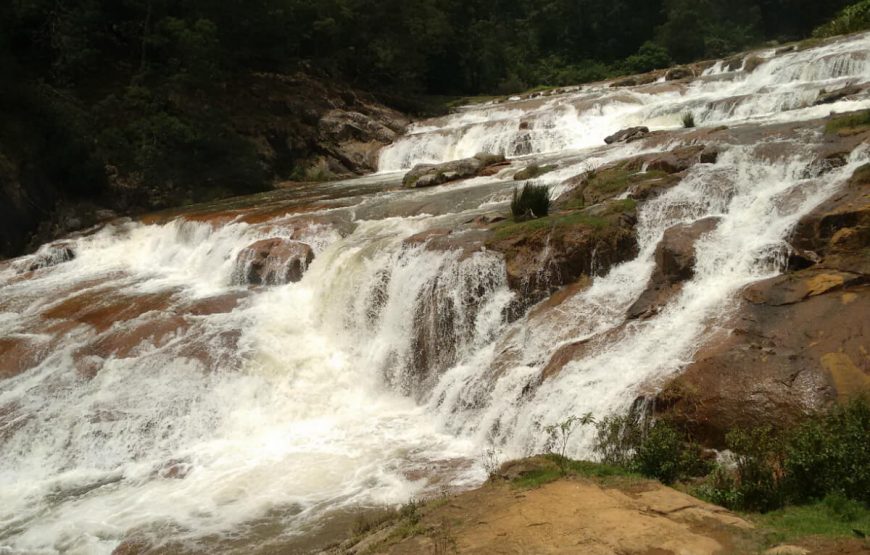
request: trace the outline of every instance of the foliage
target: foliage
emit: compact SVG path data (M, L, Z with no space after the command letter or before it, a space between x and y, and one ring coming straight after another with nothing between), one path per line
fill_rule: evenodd
M547 441L548 451L554 454L558 455L557 461L563 474L565 474L566 470L565 464L567 460L566 455L567 447L571 436L578 426L583 426L594 424L595 420L590 412L580 417L572 415L560 423L548 426L544 429L548 437Z
M511 211L515 221L517 221L523 218L540 218L545 217L549 214L550 202L550 195L548 187L529 184L525 184L520 191L514 188L511 204Z
M693 128L696 126L695 121L694 114L690 112L686 112L682 117L682 123L684 128Z
M726 435L726 443L735 455L735 480L734 487L738 506L743 509L758 511L766 511L781 507L784 502L782 487L783 478L782 441L768 425L751 430L733 430Z
M870 506L870 419L870 402L860 397L844 406L837 406L825 415L808 420L790 433L786 441L784 457L785 486L791 499L800 502L821 498L832 493L839 493L862 502Z
M820 536L850 538L855 536L855 529L866 534L870 529L870 511L868 507L839 495L833 494L809 505L790 506L753 517L753 519L765 529L768 544L777 544L789 542L809 536Z
M734 453L736 465L733 470L718 468L700 489L700 493L712 501L731 508L760 511L769 511L780 507L787 503L807 503L829 497L829 504L840 497L870 505L870 445L867 440L870 435L870 403L864 398L858 398L843 406L835 406L828 412L812 416L793 429L776 434L770 427L762 427L751 430L733 430L726 436L728 446Z
M846 133L862 131L870 127L870 109L865 111L833 117L826 125L825 131L830 134L839 133Z
M596 440L594 449L604 463L617 465L669 484L683 478L705 475L710 471L710 467L699 445L683 436L672 426L665 421L652 422L636 413L630 413L625 415L614 415L603 418L598 422Z
M619 466L566 458L556 454L550 454L545 456L528 459L525 462L534 466L511 481L514 486L522 488L535 488L565 477L576 477L589 478L604 484L612 484L623 483L627 480L634 481L641 479L638 474Z
M845 8L831 21L819 27L813 32L813 36L819 38L829 37L837 35L857 32L870 29L870 0L864 0Z

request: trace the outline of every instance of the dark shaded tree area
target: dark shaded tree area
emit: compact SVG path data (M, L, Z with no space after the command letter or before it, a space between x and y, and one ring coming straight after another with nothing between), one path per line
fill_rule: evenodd
M763 40L803 37L851 1L845 0L559 0L202 0L13 0L3 8L3 56L12 58L31 77L95 94L127 84L147 84L166 79L206 88L230 71L293 71L302 61L368 89L390 88L413 92L466 94L495 91L501 85L520 80L529 85L545 84L623 63L628 57L646 58L664 48L668 57L678 62L730 53Z
M402 108L402 101L422 95L459 95L515 92L537 85L567 85L622 73L640 72L694 59L724 55L765 40L803 37L851 1L845 0L119 0L8 0L0 3L0 196L30 207L34 219L59 197L92 199L104 195L125 196L109 204L124 211L124 203L151 209L264 189L271 176L252 146L230 123L240 103L225 101L245 88L238 81L255 72L280 73L303 72L371 91Z

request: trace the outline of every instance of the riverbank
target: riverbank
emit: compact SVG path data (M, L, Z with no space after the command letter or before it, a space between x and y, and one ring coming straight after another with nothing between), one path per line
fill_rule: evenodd
M549 553L691 555L761 553L783 555L812 553L822 555L867 553L870 543L855 536L834 516L792 508L775 515L737 514L641 476L596 463L572 462L564 476L552 457L542 456L505 463L486 484L475 490L407 505L395 513L379 517L366 514L355 523L356 537L326 551L331 555L450 553Z

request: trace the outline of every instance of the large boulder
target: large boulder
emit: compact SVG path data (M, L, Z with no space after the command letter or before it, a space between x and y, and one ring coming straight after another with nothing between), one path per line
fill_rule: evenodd
M863 89L863 87L856 85L851 85L829 92L821 91L814 105L820 105L834 103L848 97L857 95L861 93Z
M419 188L435 186L449 182L478 176L488 168L505 163L505 157L499 154L479 153L473 157L439 164L419 164L406 174L403 180L403 186L407 188Z
M585 276L602 275L615 265L634 258L639 251L635 231L636 215L631 201L611 201L582 211L555 214L524 224L513 223L503 226L487 244L487 248L504 254L509 287L518 294L510 315L517 316L530 306L545 299L561 287L575 282Z
M256 242L242 250L237 257L235 269L233 273L233 283L239 285L277 285L300 281L314 258L314 252L309 245L298 241L276 238Z
M749 286L738 300L731 323L696 354L695 360L657 396L656 410L710 445L723 445L726 432L737 427L753 427L765 422L784 427L833 402L870 392L870 357L866 348L870 341L870 240L870 164L857 170L847 185L801 220L792 236L793 254L801 259L800 269Z
M638 126L621 130L605 138L605 144L613 144L617 143L630 142L644 138L649 134L649 128L644 126Z
M632 319L654 315L672 298L681 290L683 283L694 276L695 266L695 244L701 236L713 230L718 224L720 218L710 217L688 224L677 225L666 230L655 252L656 268L651 276L646 289L628 311L628 317Z

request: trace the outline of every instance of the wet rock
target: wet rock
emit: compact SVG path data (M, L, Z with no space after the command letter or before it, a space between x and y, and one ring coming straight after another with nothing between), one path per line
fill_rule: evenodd
M62 241L42 246L28 261L19 271L22 272L30 272L50 267L73 260L76 256L73 242L66 241Z
M676 67L667 71L665 78L668 81L680 80L694 77L694 74L691 68L687 67Z
M794 231L792 242L795 248L816 253L823 258L823 263L825 267L855 274L870 275L870 257L865 250L870 243L870 163L858 169L843 189L800 220Z
M761 65L766 61L758 55L750 55L744 60L743 67L743 71L749 73L753 72Z
M261 240L243 249L238 255L233 276L233 283L239 285L277 285L300 281L308 267L314 259L314 253L310 246L302 242L276 238Z
M701 350L682 374L667 385L656 400L656 410L671 419L711 446L723 446L725 433L736 427L753 427L763 422L785 427L838 399L847 399L870 389L870 367L865 348L870 334L870 286L865 284L847 288L834 288L790 304L741 302L730 332L722 333ZM765 295L772 299L782 299L791 292L775 292L778 283L754 286L763 289L774 289Z
M705 150L705 147L699 145L697 146L683 147L675 149L667 153L650 158L647 164L647 169L651 171L661 171L669 174L678 173L686 170L695 164L701 161L702 154Z
M638 126L622 130L605 138L605 144L611 144L625 142L630 142L644 138L649 134L649 128L644 126Z
M638 80L634 77L630 77L615 81L609 86L613 88L632 87L638 85Z
M699 162L706 164L713 164L717 163L719 155L719 150L715 147L705 147L703 151L701 152Z
M850 85L837 90L828 92L824 91L821 91L814 105L820 105L834 103L848 97L857 95L861 93L863 89L863 87L855 85Z
M710 340L681 375L669 382L656 399L656 410L710 445L723 446L726 432L736 427L751 427L765 421L783 427L831 403L870 392L870 359L866 349L870 336L870 255L867 250L870 240L870 165L858 169L844 188L800 221L792 238L794 249L791 272L748 286L737 301L735 313L726 330Z
M628 309L628 318L633 319L652 316L681 290L683 283L694 276L695 256L695 248L698 238L716 228L720 218L710 217L688 224L683 224L672 227L665 231L664 235L655 252L656 267L645 290L634 304Z
M486 243L487 248L502 253L505 259L509 287L519 294L510 315L515 317L527 308L544 299L561 287L575 282L585 276L604 274L616 264L629 260L638 254L638 246L634 228L636 221L633 207L629 209L625 201L613 201L589 209L567 213L558 213L536 220L534 225L510 223L497 230L498 234ZM540 223L551 223L550 227L542 227Z
M403 180L403 186L407 188L419 188L435 186L449 182L477 176L487 168L505 163L505 157L501 155L485 153L478 153L475 157L438 164L419 164L406 174Z
M775 55L778 56L789 53L797 51L797 45L790 45L783 47L779 48L775 51Z

